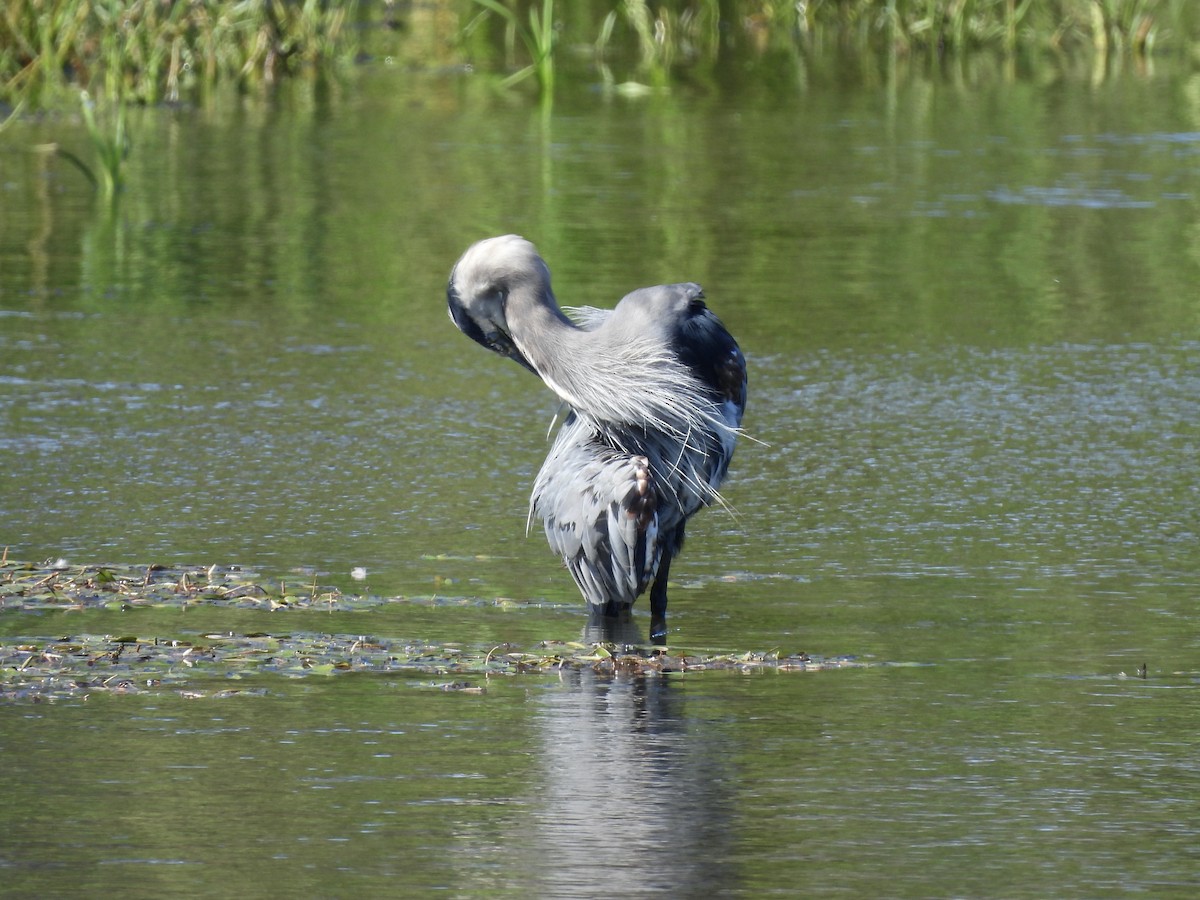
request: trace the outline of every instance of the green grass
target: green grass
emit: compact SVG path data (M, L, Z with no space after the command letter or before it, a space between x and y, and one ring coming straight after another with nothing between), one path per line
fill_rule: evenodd
M515 9L496 0L472 0L485 10L464 28L464 33L469 34L477 24L482 16L489 12L501 18L506 27L506 40L511 46L513 34L518 35L526 48L531 59L529 64L503 79L502 86L507 87L521 82L532 76L536 78L543 95L551 95L554 89L555 67L554 53L556 40L553 0L541 0L540 12L537 5L531 5L528 10L528 26L524 24Z
M359 60L402 60L407 68L432 70L469 64L506 87L531 79L546 96L567 71L590 80L612 76L666 86L693 68L798 58L817 53L887 54L938 59L982 52L1051 60L1074 54L1146 56L1169 52L1195 60L1200 52L1200 4L1192 0L812 0L798 5L794 0L580 0L567 4L546 0L426 0L412 8L376 0L331 3L324 0L8 0L0 10L0 103L28 102L30 107L65 106L81 88L98 98L152 104L203 99L217 84L234 83L243 91L266 91L283 78L326 78ZM592 47L590 55L562 51Z
M233 0L193 0L166 3L156 0L9 0L0 12L0 99L23 95L50 106L61 97L63 88L82 88L108 97L121 96L144 104L179 100L187 93L209 88L219 81L232 80L247 87L272 83L279 79L339 64L354 50L353 29L346 27L357 13L358 2L325 3L318 0L265 0L247 3Z
M105 198L114 199L122 183L122 166L131 149L130 139L126 129L124 102L116 102L111 124L102 123L98 120L94 101L84 91L81 97L82 113L85 124L96 158L99 177L93 181Z
M124 102L117 102L111 116L97 116L95 101L84 91L80 94L81 112L95 158L96 164L95 169L74 152L58 144L48 145L47 149L51 149L79 170L97 192L109 202L114 202L122 185L122 169L131 149L131 142L126 128L125 107Z

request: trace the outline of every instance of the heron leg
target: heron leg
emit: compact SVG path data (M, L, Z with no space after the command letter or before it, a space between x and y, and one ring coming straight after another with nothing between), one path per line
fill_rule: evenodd
M665 645L667 632L666 618L667 602L667 585L671 556L664 552L660 562L657 574L650 593L650 603L651 617L650 634L651 642L656 645Z
M658 645L665 645L667 632L666 618L667 602L667 584L672 560L682 547L684 536L684 524L680 523L676 529L670 540L663 549L655 579L652 585L650 593L651 625L650 631L651 643Z

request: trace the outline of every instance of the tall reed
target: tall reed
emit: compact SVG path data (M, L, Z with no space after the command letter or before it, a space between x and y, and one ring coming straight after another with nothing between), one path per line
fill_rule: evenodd
M59 145L53 145L54 151L80 170L96 191L111 203L115 200L123 183L122 174L124 162L130 153L131 144L126 127L125 104L118 101L110 122L97 118L95 101L84 90L80 96L82 115L96 161L96 171L75 153Z
M472 51L487 59L501 44L508 59L521 52L523 66L501 77L504 85L535 79L543 96L551 95L565 65L560 45L593 46L602 68L631 64L630 77L665 85L693 66L762 59L782 50L781 59L815 52L909 54L940 58L982 51L1026 58L1080 53L1142 57L1167 48L1195 57L1200 49L1200 2L1196 0L735 0L574 0L424 0L413 8L383 0L7 0L0 8L0 103L28 100L33 107L71 100L78 89L146 104L185 99L228 80L243 88L260 88L288 76L332 71L354 59L367 47L421 68L468 61ZM447 23L459 35L479 36L456 44L450 35L431 37L431 28L403 28L404 16ZM497 33L481 26L492 18L504 23Z
M7 0L0 14L0 97L53 95L64 87L74 86L147 103L178 99L184 91L210 86L223 78L249 85L268 83L290 74L335 64L353 55L357 30L346 26L358 14L359 0L329 4L320 0L179 0Z
M523 23L519 15L514 9L495 0L472 0L485 10L463 29L468 34L488 11L504 20L508 42L511 46L513 34L519 36L531 59L531 63L503 79L502 85L506 87L516 84L532 76L536 78L543 96L553 95L555 71L555 41L554 0L543 0L540 12L536 4L530 6L528 12L528 27Z

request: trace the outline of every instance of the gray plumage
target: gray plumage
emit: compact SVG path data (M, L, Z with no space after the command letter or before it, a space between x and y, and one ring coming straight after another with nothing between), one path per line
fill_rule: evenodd
M666 634L666 586L670 563L682 546L687 518L719 498L717 491L728 470L746 401L746 365L738 345L704 303L700 286L688 283L641 288L625 296L613 310L577 309L574 323L560 309L551 290L549 270L531 243L514 234L479 241L466 251L452 270L447 291L450 317L468 337L536 373L570 410L534 485L529 513L542 519L550 547L562 557L595 615L620 616L651 586L651 638L661 641Z

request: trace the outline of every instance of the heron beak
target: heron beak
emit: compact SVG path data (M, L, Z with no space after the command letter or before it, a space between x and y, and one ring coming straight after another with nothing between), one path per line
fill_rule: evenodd
M537 371L517 348L511 337L499 323L489 319L481 322L473 316L454 289L450 287L447 292L449 315L457 327L468 337L490 350L513 360L532 373L538 375Z
M517 348L510 335L503 331L496 329L482 335L482 344L495 352L516 362L533 374L538 375L537 371Z

